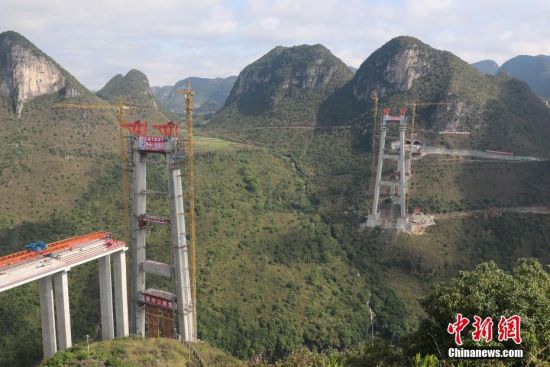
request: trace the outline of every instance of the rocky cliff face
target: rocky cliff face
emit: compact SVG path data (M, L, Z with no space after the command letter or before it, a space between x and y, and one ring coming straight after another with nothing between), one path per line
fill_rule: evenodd
M373 96L378 96L380 102L385 106L409 108L413 100L421 103L417 110L421 128L432 130L467 130L478 129L483 126L486 107L489 100L498 98L498 81L494 78L482 75L464 61L449 52L435 49L412 37L402 36L391 40L378 49L365 60L346 89L347 94L345 98L353 98L359 111L363 111L371 105Z
M353 93L357 100L362 101L366 101L375 95L381 98L393 93L409 91L412 87L414 82L420 78L426 76L432 69L435 50L416 39L409 37L399 37L390 41L376 51L364 62L356 73L353 86Z
M39 51L29 42L15 32L5 32L0 35L0 94L11 98L16 114L20 116L25 102L35 97L46 94L59 93L68 97L75 97L80 95L80 91L66 82L66 77L62 69L46 55Z

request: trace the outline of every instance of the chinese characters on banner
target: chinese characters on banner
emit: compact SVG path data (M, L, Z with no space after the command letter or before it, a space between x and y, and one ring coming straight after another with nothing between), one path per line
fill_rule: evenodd
M166 150L165 141L163 137L151 136L140 136L139 139L139 150L143 151L154 152L165 152Z
M517 344L521 344L521 317L517 315L514 315L508 318L501 316L499 320L497 328L498 332L498 341L503 341L512 340ZM472 332L472 340L478 342L483 339L487 342L493 341L493 321L491 317L487 317L484 319L474 314L474 321L472 325L474 329ZM463 344L461 333L471 321L458 312L455 322L448 325L447 330L449 334L454 335L455 344L459 346Z
M144 295L144 303L146 303L152 305L158 306L170 309L174 309L174 304L172 301L157 297L149 295Z

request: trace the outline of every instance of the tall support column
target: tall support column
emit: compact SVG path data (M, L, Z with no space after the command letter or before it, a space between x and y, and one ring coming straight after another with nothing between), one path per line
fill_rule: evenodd
M178 166L170 165L170 160L168 160L169 180L169 190L171 206L170 214L171 222L171 240L173 251L175 271L177 305L179 328L179 332L184 341L195 341L195 330L193 310L193 306L191 300L191 289L188 254L188 249L186 236L185 217L182 188L181 172Z
M133 184L132 188L133 194L132 237L132 245L131 249L132 261L131 304L131 330L133 334L140 336L145 336L145 306L139 302L139 295L145 290L145 275L142 265L146 258L146 232L145 228L140 228L140 223L139 216L146 213L146 169L145 154L139 151L138 141L134 139L133 154Z
M68 290L68 276L66 271L64 271L53 275L53 281L55 293L55 301L56 323L57 335L59 347L59 350L62 351L72 346L71 324L70 317L69 295Z
M100 299L101 324L102 332L102 340L109 340L114 338L113 302L112 293L111 270L110 254L99 259L99 277Z
M127 293L126 266L126 257L124 251L121 251L113 254L114 288L115 293L116 335L118 337L125 337L129 335L129 325L128 314Z
M401 219L406 219L406 203L405 194L406 180L405 157L405 134L406 126L402 122L399 127L400 137L400 152L399 159L400 181L400 215Z
M51 357L56 353L57 349L54 306L54 296L52 282L52 276L42 278L38 281L39 285L40 303L40 309L42 330L43 348L43 353L45 357Z
M387 128L384 123L381 129L380 145L379 149L377 169L373 202L372 214L375 220L379 219L378 218L378 208L379 202L380 186L382 171L384 150L385 146L385 141L387 130Z

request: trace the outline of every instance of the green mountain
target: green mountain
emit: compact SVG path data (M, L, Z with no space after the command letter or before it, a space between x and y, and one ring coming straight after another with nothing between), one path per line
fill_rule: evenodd
M151 89L156 98L171 112L181 114L185 113L185 103L183 95L176 93L177 90L186 88L189 82L194 92L195 113L202 115L209 115L214 113L220 109L224 104L236 79L235 75L225 78L209 78L191 77L178 81L174 86L152 87Z
M546 55L531 56L525 55L519 55L505 62L500 69L521 80L525 81L538 96L549 98L550 96L550 56Z
M468 148L512 151L518 154L548 156L549 152L546 142L550 137L549 119L550 112L525 83L506 75L482 75L474 68L450 52L435 49L412 37L398 37L391 40L368 57L356 73L353 79L322 104L319 114L319 122L325 124L348 124L362 121L373 106L372 98L377 94L381 107L390 107L395 110L402 107L411 108L410 102L429 103L441 102L446 104L417 107L416 126L418 135L431 144L439 143L440 137L436 132L444 130L471 131L470 139L464 143Z
M162 113L150 88L148 79L146 75L140 71L132 69L124 76L120 74L115 76L101 89L95 95L111 103L117 103L120 97L124 97L126 103L136 107L129 110L127 114L129 119L134 119L151 120L155 122L161 122L167 118Z
M470 64L479 71L485 74L492 75L496 75L499 69L498 65L495 61L491 60L484 60L474 63Z
M219 112L220 118L230 120L234 117L247 119L253 124L257 123L258 118L266 119L272 125L315 125L317 109L324 99L352 78L353 74L346 65L322 45L302 45L291 47L276 47L265 55L245 68L239 75L223 109ZM241 124L248 124L244 120ZM233 119L233 123L238 122Z

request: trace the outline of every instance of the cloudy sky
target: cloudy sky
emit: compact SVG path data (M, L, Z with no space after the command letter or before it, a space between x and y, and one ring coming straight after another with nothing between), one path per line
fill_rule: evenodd
M58 0L0 0L0 31L14 30L22 34L61 64L89 88L99 89L114 75L136 68L147 74L152 85L167 85L189 76L213 77L235 75L245 66L278 45L323 44L348 64L358 67L369 54L394 36L412 35L437 48L449 50L469 62L492 58L499 63L519 54L550 54L550 0L254 0L96 0L92 1Z

